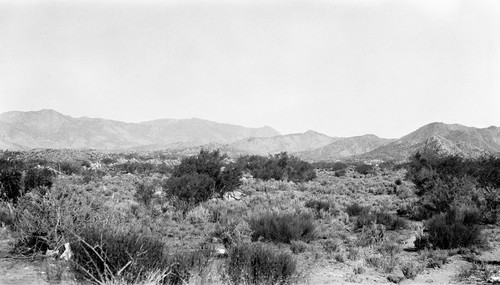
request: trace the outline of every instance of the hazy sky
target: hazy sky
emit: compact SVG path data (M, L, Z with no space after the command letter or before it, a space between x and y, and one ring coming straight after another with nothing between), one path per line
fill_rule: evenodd
M287 1L283 0L125 1L0 1L0 111L52 109L75 117L86 116L136 122L162 118L199 118L252 127L270 125L282 133L302 132L311 129L333 136L350 136L371 133L384 137L399 137L425 124L436 121L479 127L500 126L500 1L396 0Z

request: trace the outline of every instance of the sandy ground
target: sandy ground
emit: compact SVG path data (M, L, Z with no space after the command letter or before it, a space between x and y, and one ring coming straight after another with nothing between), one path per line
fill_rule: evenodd
M43 268L43 262L39 261L34 261L29 258L14 256L8 252L13 247L9 244L10 240L6 230L0 228L0 285L22 285L49 284L44 280L41 268Z
M0 285L63 284L76 284L72 281L54 282L48 282L46 271L51 269L49 269L46 262L18 256L13 256L9 251L12 247L10 243L10 238L5 230L0 227ZM364 265L366 271L361 274L354 274L353 269L357 264L361 264L362 260L356 261L349 261L345 263L340 263L333 260L323 260L316 263L309 273L303 283L308 285L361 284L393 284L387 278L388 274L381 273L368 266ZM439 269L426 269L413 280L409 279L405 279L400 284L404 285L425 284L458 284L455 277L461 267L469 264L459 255L450 257L449 262ZM482 253L477 259L487 261L500 261L500 244L495 241L492 245L491 249ZM403 276L399 269L390 275L399 276ZM495 231L495 235L499 232Z

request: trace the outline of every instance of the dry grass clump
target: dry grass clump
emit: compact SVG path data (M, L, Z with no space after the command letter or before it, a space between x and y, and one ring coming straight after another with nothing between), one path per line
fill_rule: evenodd
M421 264L418 263L413 261L410 261L405 263L401 266L401 270L406 279L415 279L419 274L423 272L424 268Z
M269 245L258 243L251 243L249 244L241 244L234 247L230 250L228 259L223 267L223 279L228 284L261 284L265 285L282 284L296 284L299 280L299 276L297 268L297 263L292 256L288 253L279 252Z
M253 230L252 239L254 241L261 239L269 241L289 243L293 240L309 241L314 238L315 228L315 224L312 215L308 213L275 213L269 212L250 219L249 223L252 230Z

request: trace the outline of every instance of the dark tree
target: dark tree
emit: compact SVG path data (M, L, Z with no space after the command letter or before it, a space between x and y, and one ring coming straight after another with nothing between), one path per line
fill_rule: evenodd
M241 169L234 163L228 163L226 155L221 155L219 151L215 151L201 150L198 155L184 158L179 165L174 168L171 178L168 179L164 185L167 193L181 200L190 204L196 204L207 200L215 196L221 197L227 192L234 191L241 183Z
M0 198L4 200L15 202L16 204L17 200L22 194L21 189L21 184L22 172L12 169L5 169L0 172Z

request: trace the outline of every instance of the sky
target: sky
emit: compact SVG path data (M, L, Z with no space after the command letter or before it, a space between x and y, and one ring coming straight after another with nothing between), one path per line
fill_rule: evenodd
M456 123L474 127L500 126L500 0L331 0L236 0L98 1L68 0L64 1L0 0L0 112L52 109L74 117L95 117L131 122L138 122L163 118L183 119L193 117L250 127L271 126L283 134L303 132L311 129L332 136L355 136L369 133L388 138L398 138L430 122Z

